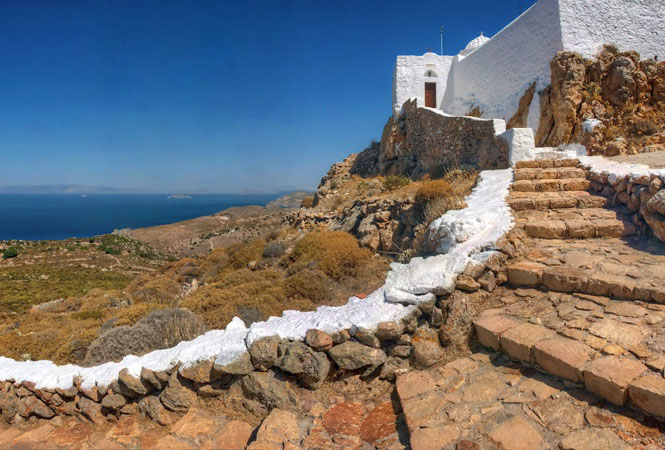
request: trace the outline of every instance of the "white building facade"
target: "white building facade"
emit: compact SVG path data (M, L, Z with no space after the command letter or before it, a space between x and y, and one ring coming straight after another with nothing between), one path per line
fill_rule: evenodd
M416 96L419 105L436 108L452 115L465 115L474 107L481 109L483 118L509 119L517 110L519 100L530 85L536 82L536 91L529 109L528 127L537 128L540 115L540 92L550 84L550 62L559 50L576 51L586 58L593 58L605 44L614 44L621 50L635 50L644 58L665 58L665 0L540 0L489 40L482 35L472 41L458 55L450 56L427 53L421 56L398 56L393 76L393 110L397 113L406 100Z

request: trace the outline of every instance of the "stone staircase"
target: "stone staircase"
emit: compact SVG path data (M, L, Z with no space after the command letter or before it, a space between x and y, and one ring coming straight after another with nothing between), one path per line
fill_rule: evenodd
M483 311L474 323L479 344L587 390L615 405L629 404L665 421L665 327L665 245L654 240L636 236L637 228L626 218L625 211L605 209L608 200L588 192L587 172L577 167L576 160L548 161L521 162L515 170L515 180L509 201L516 218L517 232L525 236L520 256L509 262L507 269L508 286L499 288L498 297L504 306Z
M522 162L515 169L515 182L508 202L514 210L517 229L522 229L531 240L527 242L533 250L524 258L509 265L507 276L510 284L516 287L545 288L550 291L566 293L579 293L648 302L665 303L665 286L660 280L665 280L665 260L662 244L636 238L637 227L626 218L628 211L624 209L606 209L607 198L584 191L586 171L575 167L576 160L567 159L558 161L549 160ZM544 182L551 186L566 179L567 191L517 191L514 186L529 183ZM569 178L574 173L578 178Z
M622 219L621 212L605 209L607 198L589 193L590 184L587 171L577 167L578 160L574 159L556 160L528 161L518 163L514 173L515 179L509 200L510 206L514 209L517 226L524 229L529 237L547 239L577 239L619 237L635 234L637 228L628 221Z

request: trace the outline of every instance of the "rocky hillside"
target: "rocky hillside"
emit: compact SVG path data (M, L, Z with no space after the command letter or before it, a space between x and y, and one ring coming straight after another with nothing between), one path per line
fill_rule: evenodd
M340 163L334 164L322 179L310 208L304 208L290 213L287 217L288 223L303 229L319 229L340 230L354 235L362 246L389 256L394 259L406 259L422 250L420 242L429 224L449 209L458 209L464 206L463 199L474 186L477 174L474 170L442 170L415 182L401 172L385 176L378 175L379 144L374 142L360 154L353 154Z
M553 146L572 143L583 143L591 155L601 154L608 156L665 150L665 62L658 62L653 59L643 59L635 52L620 52L612 46L606 46L596 60L586 59L574 52L559 52L551 62L551 85L540 94L541 104L541 119L536 135L536 146Z
M285 195L271 202L264 207L256 206L232 207L209 216L205 216L170 224L131 230L120 230L115 233L135 238L147 243L165 254L173 255L179 258L206 255L211 249L223 247L257 238L263 237L272 230L279 227L287 212L300 206L304 198L312 194L307 192L300 191Z

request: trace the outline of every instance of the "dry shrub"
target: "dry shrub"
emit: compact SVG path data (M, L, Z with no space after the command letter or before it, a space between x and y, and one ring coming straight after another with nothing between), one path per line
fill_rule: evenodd
M254 271L243 269L226 274L216 282L202 287L183 300L182 305L200 315L211 328L224 328L235 315L239 316L247 323L279 315L286 309L311 310L319 305L328 303L333 297L334 283L323 272L307 269L285 278L283 272L273 269Z
M144 280L137 286L133 284L127 289L132 299L136 302L142 302L161 305L171 305L176 303L180 292L180 285L174 280L165 276L161 276L154 279Z
M212 285L203 286L182 301L182 305L203 317L210 328L224 328L237 313L241 306L258 310L262 317L279 314L285 309L296 309L297 305L287 301L281 280L276 280L268 274L265 279L260 276L270 271L259 271L252 273L258 277L252 281L247 278L245 283L225 287L223 282L219 282Z
M149 303L137 303L125 308L118 309L113 316L115 326L126 325L133 325L153 311L160 309L167 309L166 305L157 305Z
M243 269L231 272L225 274L211 285L225 289L248 284L262 282L276 282L283 277L279 271L272 269L268 269L260 271L252 271L248 269Z
M314 196L308 196L304 198L303 199L300 206L302 208L309 208L313 207L314 203Z
M450 183L442 179L434 180L422 182L415 193L415 201L423 205L445 196L450 196L454 193Z
M97 319L88 317L77 320L73 319L67 314L31 313L22 318L20 323L15 323L15 330L5 330L0 337L0 354L19 360L28 355L31 360L51 360L58 364L77 362L84 356L87 345L94 340L101 321Z
M450 195L445 195L435 199L426 204L423 211L423 222L428 227L432 222L440 217L450 210L462 209L467 205L462 198L457 197Z
M210 252L201 262L199 266L199 275L203 281L216 278L228 265L229 258L226 249L222 248L214 248Z
M474 169L470 170L465 170L457 168L448 171L442 176L443 180L448 182L452 186L454 191L464 193L465 196L475 183L478 175L478 171Z
M247 268L248 262L260 260L265 246L265 240L261 239L256 239L246 244L242 243L234 244L227 248L229 260L229 265L235 269Z
M359 268L371 261L372 255L370 251L359 246L355 238L350 234L340 231L320 231L307 234L297 243L289 257L290 263L302 264L315 263L317 268L333 279L338 280L345 276L355 276Z
M280 257L284 255L288 247L287 242L279 241L274 241L266 244L262 256L265 258L275 258Z
M318 270L305 269L284 280L284 287L286 295L289 299L298 298L310 300L319 305L327 303L333 298L333 284L326 274Z
M162 349L171 347L182 341L190 340L205 332L205 327L201 319L192 312L182 309L167 309L169 310L154 311L131 327L126 325L112 328L90 344L83 362L86 367L110 361L117 361L129 354L140 356L154 350Z
M199 277L200 268L199 267L199 261L191 259L184 264L180 265L179 269L177 273L176 280L179 283L190 283L194 279Z
M110 291L105 291L98 289L93 289L87 294L79 299L80 305L79 309L81 312L90 311L100 311L109 308L117 308L129 305L130 303L128 297L124 292L116 290ZM72 299L67 301L68 302L74 303ZM58 311L50 311L54 313Z

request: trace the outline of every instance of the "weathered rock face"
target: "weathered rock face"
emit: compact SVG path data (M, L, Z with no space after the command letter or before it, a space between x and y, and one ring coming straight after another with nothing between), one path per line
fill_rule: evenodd
M359 240L360 244L375 251L395 252L412 247L414 238L422 229L422 207L411 201L389 200L367 202L359 201L332 220L330 227L333 230L341 230L355 235Z
M506 129L517 128L524 128L528 127L527 122L531 104L536 88L536 84L535 82L530 85L521 98L518 105L518 109L514 115L509 120L506 125Z
M541 117L535 139L537 146L554 146L571 143L583 143L590 154L614 155L663 149L665 142L665 62L658 63L651 59L640 60L640 56L635 52L619 52L611 46L606 46L595 62L572 52L559 52L551 62L551 85L540 94Z
M582 100L582 90L585 81L586 67L584 58L573 52L559 52L550 64L552 84L541 94L541 117L539 127L535 136L536 144L540 146L551 146L569 142L575 125L577 121L577 111Z
M370 199L358 199L349 207L340 212L334 211L324 212L316 208L310 209L303 209L292 212L288 217L288 221L291 225L312 227L324 224L332 231L338 230L347 232L357 237L361 245L374 251L391 252L400 252L413 246L414 237L423 231L423 206L409 199ZM333 192L330 187L342 182L345 177L335 180L324 177L317 193L319 200Z
M474 167L480 169L498 169L508 167L508 150L506 142L497 136L504 129L497 129L497 122L490 120L481 120L469 117L448 117L431 110L418 107L415 100L404 103L399 119L390 118L384 129L377 161L378 172L385 175L400 174L419 179L427 174L445 167Z

